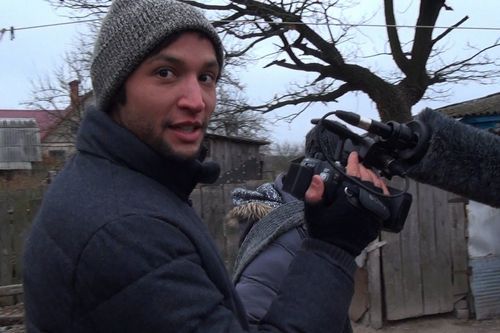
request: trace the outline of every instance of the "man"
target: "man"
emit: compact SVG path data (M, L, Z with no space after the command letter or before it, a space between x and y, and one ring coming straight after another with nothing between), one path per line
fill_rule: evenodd
M223 64L223 48L217 33L204 16L188 5L169 0L115 0L104 20L96 43L91 72L97 107L88 109L77 139L77 152L51 185L36 218L25 249L24 278L27 332L245 332L250 330L243 308L206 227L190 206L189 195L197 182L214 178L213 169L202 162L203 152L200 148L206 126L215 107L215 89ZM295 258L280 293L261 322L251 330L266 332L336 332L344 326L353 287L352 274L355 268L352 250L364 246L376 236L380 226L376 220L348 203L342 194L330 208L320 202L324 186L319 176L315 176L307 194L306 219L311 235ZM351 174L376 184L379 179L358 164L355 155L348 168ZM339 226L348 233L338 233Z

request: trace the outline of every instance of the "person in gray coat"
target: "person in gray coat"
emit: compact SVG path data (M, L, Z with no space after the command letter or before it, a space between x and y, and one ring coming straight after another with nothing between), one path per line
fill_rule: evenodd
M233 280L235 288L242 300L250 323L258 323L265 315L274 298L278 295L280 286L288 271L288 268L308 234L304 218L304 203L283 190L283 179L286 175L282 173L271 183L265 183L253 190L242 188L236 188L232 194L233 203L235 207L230 210L226 216L228 223L240 225L240 245L233 268ZM311 129L306 136L305 156L314 156L323 150L316 141L320 128L316 126ZM324 141L322 147L326 149L338 146L338 137L330 132L322 130L321 137ZM349 320L343 332L353 332Z

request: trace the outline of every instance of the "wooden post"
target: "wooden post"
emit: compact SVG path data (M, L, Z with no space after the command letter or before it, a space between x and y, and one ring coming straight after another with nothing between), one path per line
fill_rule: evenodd
M368 252L367 263L368 279L369 301L369 310L370 326L377 329L383 328L383 304L382 281L381 279L382 275L380 253L381 252L380 247L376 247L376 248Z

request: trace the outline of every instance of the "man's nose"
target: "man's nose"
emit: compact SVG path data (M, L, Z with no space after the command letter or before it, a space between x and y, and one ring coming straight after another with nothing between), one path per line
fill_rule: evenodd
M182 90L181 97L178 102L179 107L182 109L188 110L192 112L202 112L205 108L205 102L203 96L203 89L197 77L191 77L187 78L182 86Z

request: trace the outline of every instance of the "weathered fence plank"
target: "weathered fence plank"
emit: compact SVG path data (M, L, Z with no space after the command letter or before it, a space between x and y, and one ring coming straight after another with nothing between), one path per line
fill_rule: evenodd
M452 253L453 281L453 290L454 302L466 296L469 291L468 268L468 253L467 242L463 240L467 239L467 226L466 221L467 217L464 204L462 203L449 203L449 216L452 229L451 241ZM455 195L449 193L448 201L454 201Z
M2 191L0 194L0 264L0 285L9 285L13 283L13 264L14 264L12 256L13 249L12 248L13 238L12 213L13 215L12 198L8 193ZM13 304L13 299L10 297L5 297L0 300L0 305L8 305Z
M369 252L368 255L367 265L368 273L369 309L369 317L370 325L375 328L378 329L382 327L384 318L383 303L382 280L381 269L381 249L377 248Z
M382 251L384 259L383 264L383 274L384 278L386 310L388 320L397 320L414 316L423 313L422 292L422 285L420 265L419 222L418 188L416 182L411 182L409 190L413 197L413 202L408 215L403 231L399 234L383 233L383 240L388 241L387 245L383 247ZM390 184L397 188L402 188L404 184Z
M224 203L222 187L218 186L205 186L201 188L201 216L203 220L207 225L210 232L222 256L224 252L224 242L225 244L223 229L223 221Z
M401 235L402 267L404 282L403 281L404 288L402 293L404 301L404 319L410 314L423 314L422 287L422 274L419 263L421 259L421 245L419 241L419 207L417 198L419 194L418 184L414 181L410 182L409 193L412 194L414 203L411 208L406 223L405 228Z
M234 264L237 254L239 246L239 225L230 223L235 222L234 220L230 221L225 218L223 220L223 229L225 242L224 257L225 263L229 273L232 274ZM224 200L224 216L234 207L231 196L232 191L238 187L245 186L245 184L227 184L223 186Z
M451 247L448 241L450 231L446 229L446 224L447 218L446 214L447 210L445 198L445 193L437 190L427 185L419 184L422 192L419 198L420 204L421 224L421 250L424 314L434 314L451 311L453 303L450 299L450 306L446 306L446 301L452 293L452 281L451 264L449 260Z
M448 201L448 193L440 190L434 189L433 193L434 197L436 246L435 263L439 268L439 276L436 276L436 282L433 293L438 293L438 313L444 313L452 311L454 307L453 292L453 276L451 246L452 223L449 216Z
M22 283L22 257L25 240L30 228L33 219L40 204L44 189L41 187L37 189L15 190L0 190L0 286ZM0 305L9 305L17 302L18 298L22 296L16 294L14 297L7 296L0 299Z
M243 183L212 185L207 185L201 186L194 190L190 197L193 203L193 207L207 225L213 239L214 239L227 268L230 273L239 247L239 226L229 225L226 220L225 216L233 206L231 195L232 191L238 187L254 189L264 182L262 181L249 180Z
M13 284L15 285L10 285L0 286L0 297L9 296L19 295L23 293L23 288L22 284Z
M27 211L31 197L31 193L26 191L15 191L11 194L12 212L11 216L12 218L11 249L12 271L12 283L17 283L21 281L22 277L21 273L22 269L21 267L22 263L22 255L24 239L22 238L23 230L28 227L26 221L28 218Z
M384 284L387 316L389 320L398 319L405 314L400 312L404 310L404 300L401 296L404 288L403 283L402 268L403 264L401 255L400 242L400 234L386 233L382 233L382 239L388 243L383 247L382 251L384 258L391 258L383 261L383 267Z
M449 193L427 185L411 182L409 191L413 196L413 203L404 230L398 235L391 235L384 232L382 236L388 243L382 250L382 269L383 273L386 319L395 320L453 311L454 302L468 293L467 260L467 253L465 232L466 224L464 212L464 203L449 204Z

